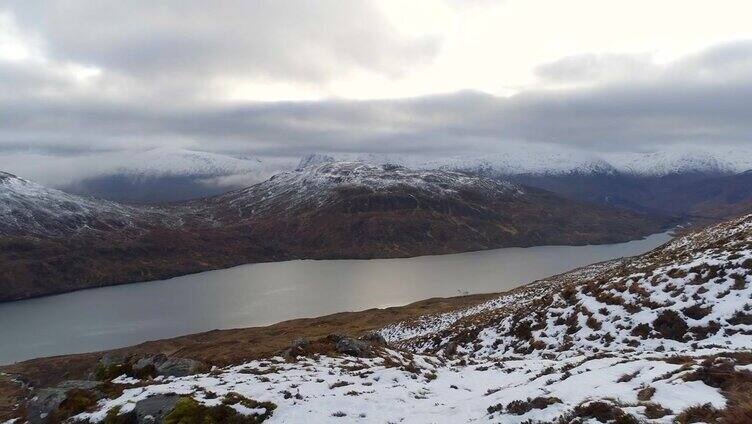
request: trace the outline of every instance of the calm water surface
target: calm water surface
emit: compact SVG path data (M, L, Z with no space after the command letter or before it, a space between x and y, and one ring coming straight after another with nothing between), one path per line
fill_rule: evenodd
M42 356L100 350L134 344L145 341L210 330L265 325L294 318L313 317L337 312L400 305L427 298L453 296L461 292L478 293L503 291L531 281L595 262L642 253L670 240L668 233L661 233L636 241L620 244L576 247L552 246L525 248L510 248L460 254L384 260L308 260L246 265L159 281L93 289L42 298L0 304L0 364Z

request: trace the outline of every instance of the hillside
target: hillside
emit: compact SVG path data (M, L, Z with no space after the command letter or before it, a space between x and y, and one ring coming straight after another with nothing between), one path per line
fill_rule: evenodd
M133 231L151 225L170 225L170 215L166 210L158 207L136 207L99 199L74 195L45 187L4 172L0 173L0 236L34 236L39 237L68 236L89 232Z
M382 258L451 253L502 247L559 244L573 245L621 242L645 236L666 227L669 221L614 209L570 201L545 191L450 171L414 171L400 166L363 164L359 161L318 164L278 175L262 183L215 197L182 203L151 206L128 205L72 195L46 188L12 176L5 177L0 198L6 219L0 222L0 288L0 300L11 300L98 286L151 280L247 263L305 258Z
M297 171L279 174L267 181L246 189L213 198L200 204L212 218L226 225L250 222L275 234L278 241L292 245L305 256L370 258L408 256L488 249L498 247L562 244L573 245L606 243L629 240L632 234L658 228L651 218L614 209L568 201L551 193L506 182L448 171L425 170L419 171L393 165L372 165L359 162L330 162L317 164ZM330 253L321 255L321 248Z
M752 214L674 240L642 256L596 264L540 281L488 299L479 299L453 310L393 320L381 310L290 323L286 330L269 328L265 336L236 330L219 331L121 350L107 355L82 355L31 361L5 369L41 381L40 370L64 367L68 364L121 360L110 375L101 374L109 390L80 390L77 395L101 400L76 407L64 402L53 413L94 422L117 417L125 422L143 422L144 413L156 402L163 406L156 418L223 416L244 422L469 422L486 421L512 423L748 423L752 417L752 371ZM173 361L199 359L203 367L220 366L194 375L148 378L162 371L138 371L139 358L168 350ZM252 352L281 337L293 341L289 348L262 354ZM368 315L393 322L371 334L372 325L350 326L345 323L368 322ZM330 335L300 340L303 331L320 327ZM30 411L40 411L36 399L27 405ZM340 334L340 330L364 336L356 339Z

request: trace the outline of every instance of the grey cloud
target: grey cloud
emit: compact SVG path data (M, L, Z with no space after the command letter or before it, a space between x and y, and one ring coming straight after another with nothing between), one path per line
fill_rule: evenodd
M673 78L678 76L688 79L700 79L714 81L718 83L749 79L752 71L752 40L740 40L732 42L721 44L681 59L666 67L665 74Z
M647 75L654 76L657 67L651 63L650 55L644 54L639 55L619 54L582 54L562 58L556 61L538 66L535 71L536 75L544 79L556 82L596 82L606 80L614 80L636 78L643 78Z
M431 60L436 51L438 40L424 37L405 37L395 32L371 2L354 2L346 0L322 0L313 2L302 0L221 0L208 2L199 0L161 1L138 0L134 1L104 0L94 2L83 0L61 1L11 0L8 7L24 26L38 32L47 42L48 53L59 60L67 60L102 67L122 75L141 79L145 83L173 84L177 81L200 86L212 77L260 77L275 80L322 84L351 70L366 70L392 77L400 75L408 67Z
M650 79L613 81L563 90L526 91L507 99L476 92L464 92L407 99L360 101L336 100L301 102L251 103L233 106L205 103L174 105L163 103L146 105L135 100L115 102L91 97L74 101L61 97L52 99L44 97L0 98L0 148L9 151L27 150L64 152L135 149L169 145L226 153L244 153L262 156L297 156L312 152L415 153L430 155L493 152L512 142L543 143L600 151L642 151L670 145L752 145L752 73L739 71L752 57L752 43L739 42L731 52L721 53L728 45L717 47L656 69Z
M752 40L739 40L720 44L682 58L666 65L657 65L650 54L584 54L568 56L552 62L539 65L535 70L536 75L542 79L554 82L596 83L620 82L631 80L670 83L679 79L688 83L713 82L717 83L739 79L748 79L752 73Z

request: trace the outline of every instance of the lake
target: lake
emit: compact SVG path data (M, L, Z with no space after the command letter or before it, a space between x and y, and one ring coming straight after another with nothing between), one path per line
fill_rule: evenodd
M670 240L669 233L659 233L640 240L620 244L581 246L546 246L526 248L508 248L449 255L377 260L304 260L246 265L158 281L92 289L59 295L0 304L0 364L44 356L101 350L130 345L146 341L211 330L264 325L295 318L312 317L338 312L402 305L431 297L447 297L465 293L483 293L504 291L528 282L596 262L643 253Z

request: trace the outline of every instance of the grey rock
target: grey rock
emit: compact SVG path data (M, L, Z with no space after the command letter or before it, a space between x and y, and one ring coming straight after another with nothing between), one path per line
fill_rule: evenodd
M170 358L163 354L159 354L141 358L134 363L134 370L140 370L150 366L154 367L158 375L180 377L198 373L204 366L203 362L185 358Z
M200 372L202 368L206 368L203 363L195 360L184 358L168 358L168 359L156 367L156 369L159 375L178 377L182 377Z
M133 367L135 371L142 370L147 367L154 367L155 370L162 364L167 361L167 356L163 354L154 355L145 357L139 359L134 363Z
M358 357L361 356L367 356L370 352L370 347L368 343L363 341L354 339L349 337L341 337L338 342L337 340L336 347L337 352L344 354Z
M45 423L50 414L57 409L60 405L67 397L67 392L73 389L90 390L94 390L101 383L97 381L81 380L67 380L60 383L57 387L51 388L45 388L36 390L33 396L27 405L27 414L29 422L33 424Z
M133 412L135 416L136 420L139 424L159 424L163 422L165 417L174 409L176 404L180 397L179 395L173 393L171 394L160 394L151 396L136 403Z
M62 402L66 399L66 393L68 389L62 388L46 388L37 390L32 398L27 405L27 418L31 424L41 424L45 423L49 415L59 407Z

